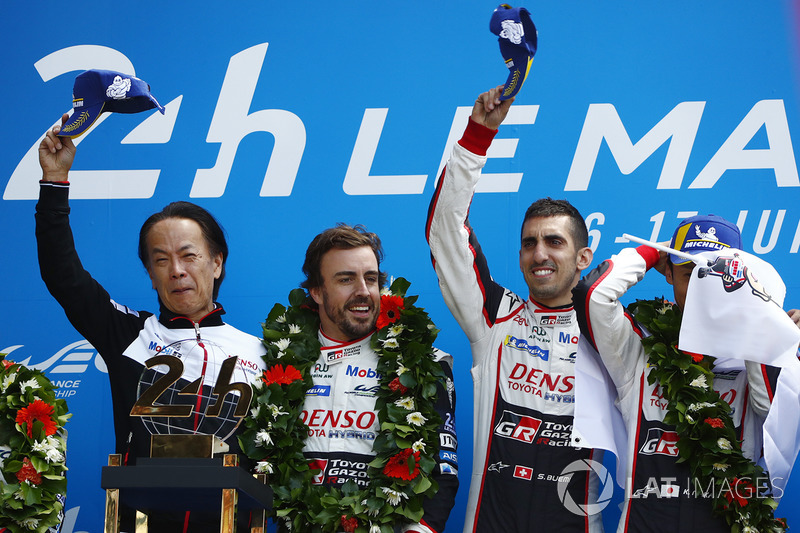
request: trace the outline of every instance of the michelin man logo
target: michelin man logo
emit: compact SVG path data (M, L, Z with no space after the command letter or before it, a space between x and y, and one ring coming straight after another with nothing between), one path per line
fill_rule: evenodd
M115 76L114 81L106 90L106 96L116 99L124 99L131 88L131 80L128 78L123 78L120 76Z
M707 232L702 232L700 226L697 224L695 224L695 230L697 237L703 240L706 240L718 242L718 239L716 235L716 230L713 226L709 228Z
M522 24L520 23L509 20L504 20L501 22L502 30L499 35L502 38L506 38L514 44L518 45L522 43L524 32Z

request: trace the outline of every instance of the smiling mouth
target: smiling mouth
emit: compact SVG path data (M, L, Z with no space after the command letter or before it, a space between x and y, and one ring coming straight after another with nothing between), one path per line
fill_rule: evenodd
M535 277L546 277L555 274L555 270L551 268L534 268L529 272Z

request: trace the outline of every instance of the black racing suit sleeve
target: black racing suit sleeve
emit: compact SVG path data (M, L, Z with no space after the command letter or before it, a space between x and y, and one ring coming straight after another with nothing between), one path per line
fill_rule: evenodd
M129 364L122 355L125 349L138 335L143 323L152 314L145 312L133 312L122 306L115 305L107 292L83 267L76 250L69 220L68 183L41 182L40 195L36 208L36 235L41 276L49 291L62 307L71 324L99 353L108 367L113 394L125 396L124 401L114 401L115 434L118 453L126 453L125 443L129 440L130 427L123 423L129 417L129 412L118 412L122 406L131 405L135 401L137 379L131 379Z
M433 477L439 485L439 489L433 498L426 500L423 505L424 512L421 524L434 532L444 531L446 522L454 505L459 483L457 473L457 441L455 429L455 412L456 400L453 376L451 366L445 359L439 362L446 377L437 384L437 395L435 407L442 420L439 428L440 442L440 450L437 458L438 463L433 472Z
M69 220L68 187L65 183L52 184L48 182L41 182L40 195L36 208L36 233L39 265L41 276L51 294L63 308L69 321L78 332L95 347L105 360L112 354L119 355L137 337L146 316L137 316L131 311L121 311L113 302L108 293L84 268L77 253Z

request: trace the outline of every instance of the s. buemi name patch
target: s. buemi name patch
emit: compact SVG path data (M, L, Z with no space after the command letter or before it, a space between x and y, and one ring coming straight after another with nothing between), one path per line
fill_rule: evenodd
M323 348L323 353L327 364L334 364L339 363L347 359L360 355L361 351L361 345L353 345L353 346L329 348Z

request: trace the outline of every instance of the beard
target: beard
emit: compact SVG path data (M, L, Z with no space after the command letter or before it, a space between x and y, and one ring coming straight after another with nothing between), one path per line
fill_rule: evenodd
M335 307L331 302L326 291L323 286L322 293L324 311L330 320L351 340L357 339L365 336L374 329L378 318L379 310L368 297L356 297L346 302L344 306L340 307ZM366 305L371 307L368 316L364 318L358 318L349 315L347 309L357 305Z

